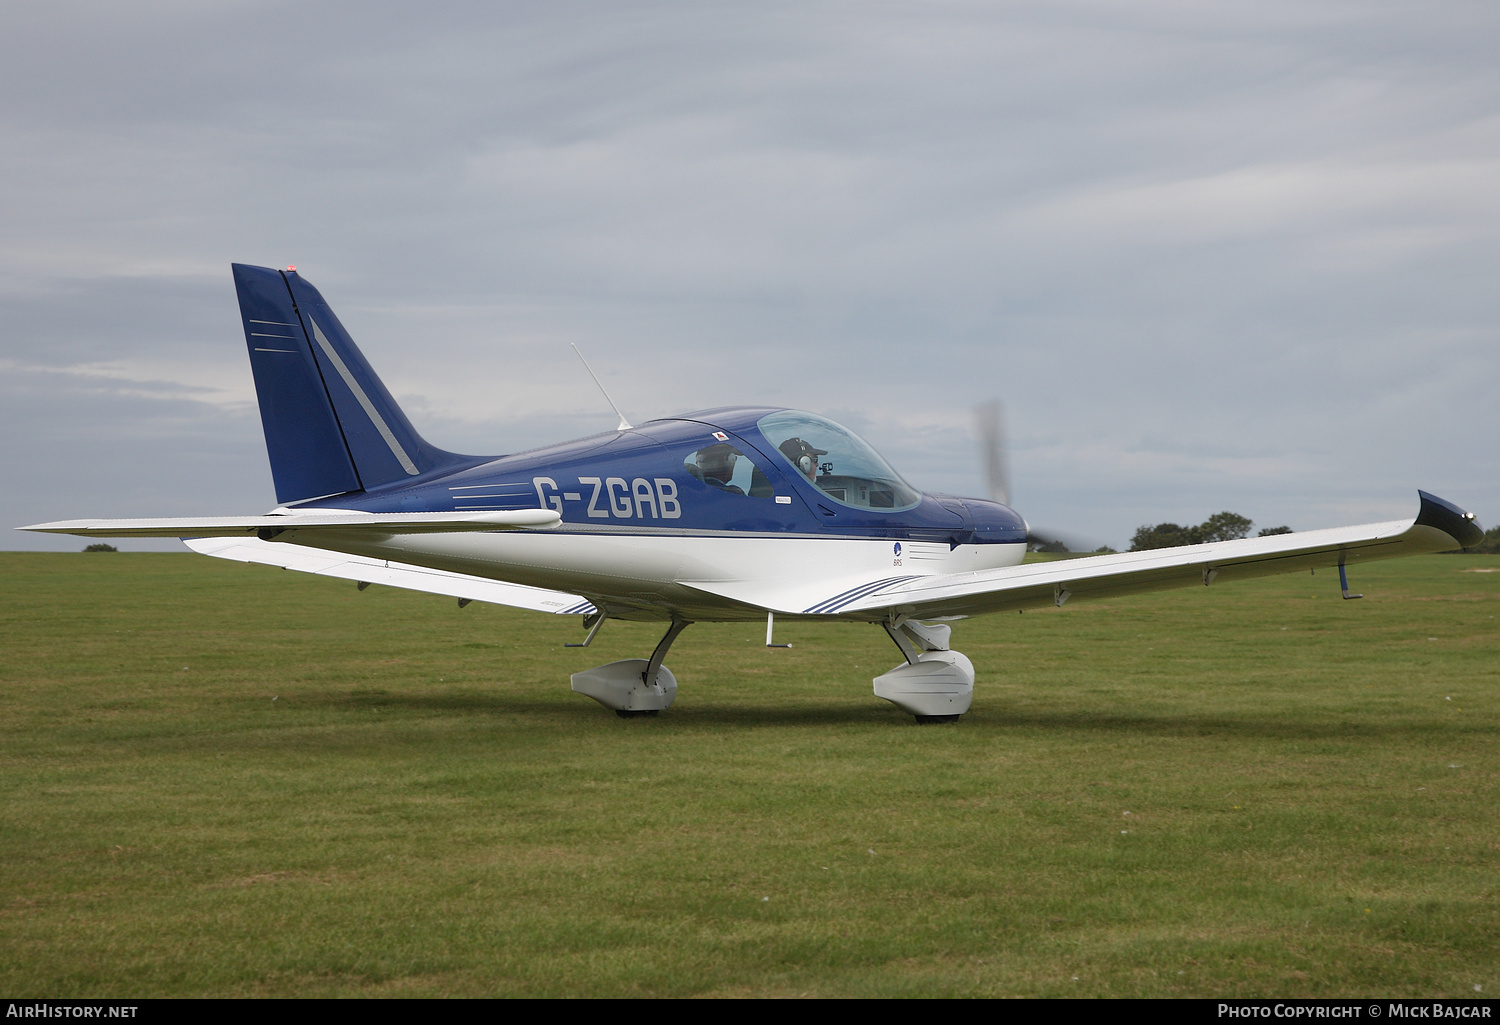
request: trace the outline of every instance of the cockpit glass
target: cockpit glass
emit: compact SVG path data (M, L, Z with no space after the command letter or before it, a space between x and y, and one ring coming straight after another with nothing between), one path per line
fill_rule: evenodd
M886 511L897 511L912 508L920 501L920 493L903 481L876 451L852 432L831 420L803 411L786 410L764 416L757 424L761 432L787 463L806 480L814 484L832 500L852 508Z

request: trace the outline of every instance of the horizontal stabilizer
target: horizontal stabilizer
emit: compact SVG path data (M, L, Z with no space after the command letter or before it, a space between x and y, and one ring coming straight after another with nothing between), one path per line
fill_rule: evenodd
M577 595L373 558L260 541L252 538L203 538L185 541L187 547L200 554L240 562L268 565L317 575L388 586L556 614L589 615L597 610L587 599Z
M355 532L385 535L554 528L562 521L555 510L531 509L466 513L375 513L321 509L307 512L291 511L262 516L240 517L194 517L155 519L70 520L32 525L16 529L91 537L258 537L265 540L295 531L302 538L313 532Z

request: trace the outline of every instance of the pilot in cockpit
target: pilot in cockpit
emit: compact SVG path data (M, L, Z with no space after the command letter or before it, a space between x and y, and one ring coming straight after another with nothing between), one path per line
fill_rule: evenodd
M742 490L732 483L737 461L741 454L736 448L727 444L716 444L700 450L696 453L696 468L701 474L701 478L706 484L736 494L745 494Z
M791 437L780 444L779 449L784 456L806 476L809 481L816 482L819 466L817 457L827 454L827 450L816 448L799 437Z

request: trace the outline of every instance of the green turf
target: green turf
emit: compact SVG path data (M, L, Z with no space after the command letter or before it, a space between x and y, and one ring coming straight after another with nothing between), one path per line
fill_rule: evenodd
M1433 556L1361 567L1352 585L1368 598L1341 602L1335 574L1285 577L961 623L953 638L978 669L974 709L956 726L923 726L870 694L870 678L899 660L876 626L778 623L792 650L766 650L756 625L694 625L672 651L679 701L658 719L623 721L567 688L568 672L650 651L657 627L610 622L590 650L562 650L582 635L576 621L326 580L180 554L0 554L0 991L25 996L298 995L761 995L1470 996L1500 987L1500 750L1500 572L1495 556Z

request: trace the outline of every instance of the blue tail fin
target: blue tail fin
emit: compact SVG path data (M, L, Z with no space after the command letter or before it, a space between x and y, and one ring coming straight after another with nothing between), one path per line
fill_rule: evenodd
M480 462L480 457L461 456L432 447L419 436L316 289L293 272L236 264L232 265L279 504L374 488Z

